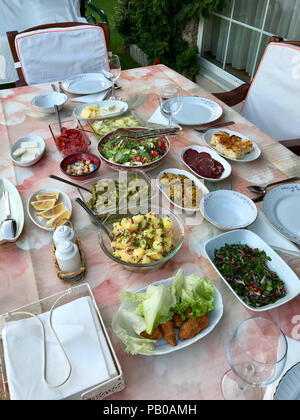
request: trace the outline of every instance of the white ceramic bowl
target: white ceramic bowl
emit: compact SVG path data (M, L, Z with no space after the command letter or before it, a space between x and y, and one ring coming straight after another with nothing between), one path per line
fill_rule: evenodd
M227 231L244 228L250 225L256 220L258 212L255 203L246 196L238 192L229 190L219 190L210 193L201 200L200 207L201 212L204 218L219 229Z
M31 135L20 139L15 142L11 148L11 158L14 163L19 166L24 167L29 167L35 165L42 157L45 151L45 143L42 137L35 135ZM40 154L34 159L28 162L21 162L21 156L19 157L14 157L13 154L15 151L21 147L21 143L25 143L26 142L34 142L38 143L38 146L40 150Z
M212 149L209 148L205 146L195 145L191 145L182 150L181 155L181 160L182 162L196 177L207 180L211 182L218 182L223 180L227 178L231 175L231 170L232 172L231 166L228 162ZM212 178L207 178L196 173L184 160L184 155L187 150L194 150L200 153L204 152L210 154L211 158L212 158L222 164L224 168L224 171L221 177L216 179Z
M300 294L300 285L299 278L279 255L264 241L256 234L248 230L243 229L224 233L208 241L205 246L206 255L215 269L228 287L245 307L252 311L261 312L276 308L290 301ZM286 296L271 304L257 308L247 305L235 292L216 267L214 263L214 259L215 251L221 248L227 244L231 245L240 244L247 245L253 249L257 248L261 251L265 251L267 255L272 259L266 265L274 272L276 272L280 279L284 282L287 293Z
M31 104L40 111L44 113L55 113L55 109L54 106L57 105L59 110L61 110L67 101L68 99L67 95L64 94L59 92L49 92L35 97L32 99Z
M203 183L195 176L187 171L175 168L170 168L172 169L165 169L158 174L157 179L157 185L160 190L164 195L172 204L175 207L180 209L186 213L189 214L194 214L195 212L200 210L200 207L190 208L183 207L178 204L174 203L170 198L165 190L167 189L160 183L160 180L165 173L169 173L173 174L186 176L188 178L193 181L196 186L203 194L203 196L208 195L209 191Z

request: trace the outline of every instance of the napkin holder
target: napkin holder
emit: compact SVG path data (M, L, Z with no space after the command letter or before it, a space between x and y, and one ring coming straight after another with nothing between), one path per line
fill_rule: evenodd
M83 284L73 286L70 288L54 295L50 296L4 314L0 315L0 400L9 400L9 392L6 371L2 335L2 330L6 323L20 319L26 318L26 315L14 315L14 312L28 312L37 315L49 311L56 300L65 294L66 295L57 306L63 305L79 298L86 297L90 297L106 341L110 352L111 357L115 366L117 374L111 378L91 388L82 391L79 400L101 400L116 392L119 392L125 388L123 373L119 362L117 358L110 339L90 287L87 283L81 283Z

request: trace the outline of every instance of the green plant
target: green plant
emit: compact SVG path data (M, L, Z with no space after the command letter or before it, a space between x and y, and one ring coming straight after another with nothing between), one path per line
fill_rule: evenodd
M115 18L116 28L122 36L127 44L136 43L148 57L149 64L162 63L192 78L199 73L198 58L199 51L196 45L190 46L183 38L183 31L189 21L198 22L201 15L205 18L209 18L214 11L220 11L226 6L227 0L180 0L119 0L118 5L115 9Z

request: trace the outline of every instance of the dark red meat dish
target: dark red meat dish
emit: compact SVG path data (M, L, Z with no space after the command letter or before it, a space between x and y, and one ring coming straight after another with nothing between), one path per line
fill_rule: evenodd
M188 149L184 154L183 158L186 164L195 172L200 176L207 178L217 179L221 177L225 169L221 163L212 158L210 154L205 152L198 153L200 152L192 149Z
M58 147L62 152L65 157L75 153L86 152L88 151L88 146L85 139L84 135L80 131L76 129L67 129L63 126L61 135L56 138L56 142Z

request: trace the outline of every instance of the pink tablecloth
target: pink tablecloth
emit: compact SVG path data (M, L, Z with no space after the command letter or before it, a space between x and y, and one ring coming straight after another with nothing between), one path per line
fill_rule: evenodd
M0 139L1 143L0 176L7 178L16 185L21 195L25 211L25 227L17 243L1 245L0 254L0 314L70 287L57 278L51 255L51 234L36 227L28 217L26 209L29 195L42 188L56 188L68 193L73 203L72 221L81 240L87 261L88 273L86 280L91 286L123 369L126 387L122 392L112 395L109 399L187 399L221 399L220 379L229 366L227 360L227 343L235 327L244 319L255 314L245 309L224 284L204 256L203 245L208 237L214 236L214 228L206 222L186 226L184 245L176 257L157 272L142 275L129 272L110 262L102 252L97 241L97 232L82 209L74 201L78 193L74 188L47 178L50 173L60 176L59 164L61 157L56 148L48 128L49 122L55 122L55 114L44 116L29 105L34 96L51 90L50 85L41 85L0 91ZM125 353L121 344L111 331L111 319L119 305L118 296L122 288L134 291L152 282L172 276L182 266L187 273L200 273L210 278L223 295L224 315L217 327L202 340L183 350L164 356L154 357L130 356ZM223 120L235 120L233 129L246 135L256 141L262 151L262 155L258 160L248 164L232 163L232 176L219 184L207 184L209 189L234 189L252 197L245 187L250 184L264 184L290 176L299 175L299 160L296 156L248 122L230 108L221 103L224 110ZM211 95L187 79L162 65L123 71L120 80L122 87L121 94L126 95L138 115L146 121L151 117L158 105L157 95L159 88L171 80L181 85L186 94L211 98ZM46 140L46 154L38 164L29 168L21 168L13 165L10 158L10 146L19 138L32 134L40 135ZM300 314L300 296L286 305L263 314L280 325L288 336L292 336L295 324ZM181 149L190 144L205 144L202 135L190 128L185 127L176 140L172 140L172 150L163 167L182 167L179 157ZM299 275L300 271L300 259L281 255ZM69 101L62 112L62 118L71 117L75 103ZM109 174L111 170L103 163L100 174ZM91 150L96 151L97 140L91 136Z

